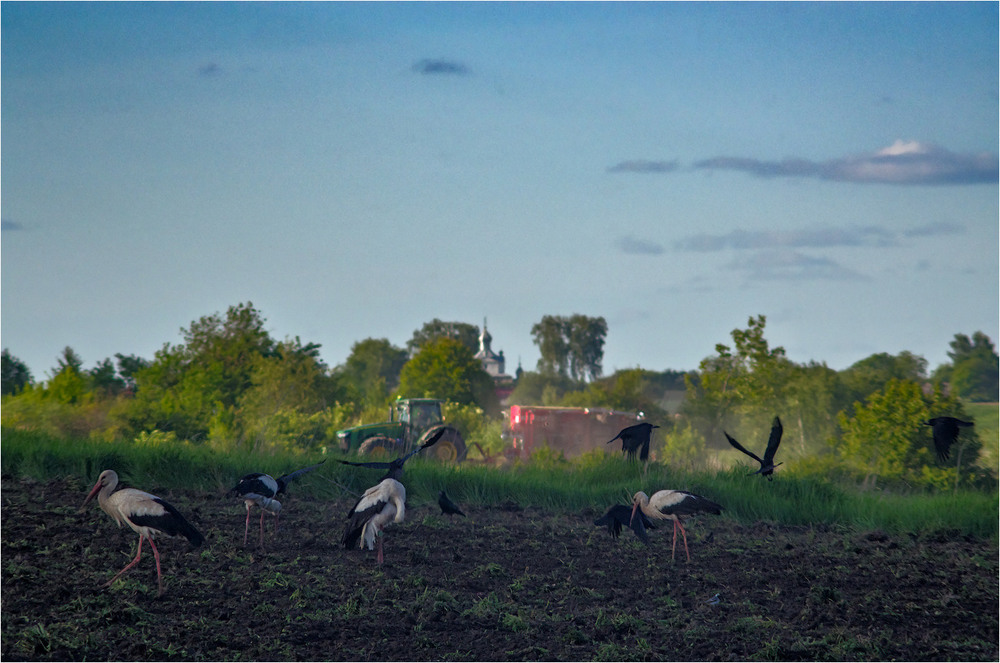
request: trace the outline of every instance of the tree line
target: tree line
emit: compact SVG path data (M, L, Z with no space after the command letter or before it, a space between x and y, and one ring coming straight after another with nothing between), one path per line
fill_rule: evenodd
M129 439L155 431L178 439L230 449L280 447L310 449L334 443L336 429L385 419L388 406L396 397L434 397L446 400L466 428L490 430L486 443L499 445L500 404L494 382L474 356L480 345L478 326L435 319L416 329L404 348L374 337L355 342L344 364L330 368L319 358L319 345L294 338L277 341L266 331L262 314L249 302L197 320L181 330L182 343L164 345L151 359L119 354L85 370L81 358L67 346L48 380L34 381L28 368L5 348L2 355L3 425L38 429L63 436ZM930 453L929 431L909 420L902 440L879 430L873 412L902 410L928 418L940 413L964 416L963 401L997 401L998 356L986 334L956 335L951 344L950 361L929 374L926 360L910 353L872 355L839 372L815 362L800 365L788 359L783 348L770 346L765 337L766 317L750 317L747 328L732 331L732 344L722 344L692 372L627 369L603 377L602 364L607 325L603 317L574 316L546 316L530 329L541 356L534 371L518 371L510 403L598 407L641 412L661 425L657 456L666 462L694 468L705 462L707 449L725 449L723 430L749 441L760 438L774 414L781 414L787 431L782 453L817 471L841 471L870 482L877 476L922 485L944 486L978 479L974 466L979 441L971 434L964 466L938 467ZM903 469L880 467L877 456L908 457Z

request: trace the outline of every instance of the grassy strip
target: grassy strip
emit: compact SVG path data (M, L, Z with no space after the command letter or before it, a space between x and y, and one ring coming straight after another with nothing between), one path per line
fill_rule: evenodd
M785 472L770 482L739 469L721 472L685 473L660 465L640 466L613 454L588 456L573 462L549 459L504 469L468 464L453 467L416 457L407 463L405 481L410 503L435 503L439 490L445 490L459 504L498 506L509 503L561 511L602 510L613 504L627 504L637 489L651 493L664 488L684 489L710 498L725 506L725 515L741 522L769 521L791 526L840 525L854 528L917 533L946 532L996 539L998 535L998 494L979 492L898 494L866 493ZM127 483L152 491L163 490L225 492L244 474L261 470L276 476L318 461L316 457L246 453L217 453L205 447L181 443L157 444L110 443L81 440L64 440L32 432L4 430L2 438L2 471L6 474L43 480L72 476L89 485L103 469L115 468ZM324 500L360 494L380 476L381 470L353 468L336 462L336 457L330 457L322 469L304 476L296 483L295 492Z

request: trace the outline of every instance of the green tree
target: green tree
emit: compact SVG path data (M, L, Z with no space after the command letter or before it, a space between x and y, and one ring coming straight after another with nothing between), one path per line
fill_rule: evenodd
M317 344L304 344L297 338L278 343L273 353L254 356L251 377L251 386L240 396L229 437L238 442L248 440L256 446L274 446L277 442L287 446L315 446L331 442L335 431L330 424L340 418L325 413L346 393L340 377L331 375L319 357Z
M33 379L30 371L27 365L22 361L11 354L9 350L5 348L0 355L0 375L2 375L2 387L0 391L3 395L9 395L16 394L32 383Z
M731 334L734 344L733 348L721 343L716 345L716 355L705 359L700 363L698 374L686 376L687 394L683 411L706 440L715 440L717 444L725 444L723 431L762 430L770 427L770 422L774 415L783 411L786 404L784 389L788 378L794 366L785 356L785 350L780 346L771 348L764 336L766 316L749 317L747 330L736 329Z
M472 324L460 322L446 322L436 318L426 323L418 330L414 331L412 338L407 342L407 348L408 356L412 357L429 342L445 337L458 340L474 354L479 350L479 328Z
M924 358L904 350L899 354L879 353L871 355L857 362L840 373L848 400L852 402L861 402L877 391L884 389L890 380L906 380L922 384L927 378L927 363Z
M399 386L400 373L408 358L406 350L394 346L386 339L377 339L369 338L354 344L345 364L337 370L357 392L364 403L370 406L375 405L381 406L389 401L391 392Z
M126 383L118 374L115 366L109 358L98 362L94 368L85 372L93 389L103 396L108 397L116 395L120 393L125 389Z
M541 355L538 364L539 371L546 374L556 374L569 377L574 380L592 380L601 377L605 338L607 334L607 323L603 317L589 317L578 313L568 317L547 315L532 327L531 333Z
M475 404L490 416L497 416L499 412L499 402L496 395L494 382L465 344L455 338L441 337L424 345L419 352L404 365L400 375L399 396L406 398L417 397L438 398L460 404Z
M641 369L628 369L617 372L611 376L586 384L583 389L567 393L558 404L573 407L602 407L626 411L642 412L650 419L662 426L666 426L667 412L660 406L658 390L652 387L650 379L652 372Z
M872 393L863 404L855 403L852 417L841 411L838 417L843 434L836 446L837 451L848 467L864 479L864 486L873 487L877 481L904 482L913 485L934 485L943 488L956 482L960 472L967 472L974 463L978 453L978 447L974 443L954 467L943 467L936 462L930 429L921 422L944 412L958 416L964 416L959 402L943 396L939 389L927 397L918 382L891 378L883 389Z
M566 394L579 389L582 385L568 377L553 373L545 373L530 371L523 371L517 381L515 388L508 398L508 403L523 405L559 405Z
M935 382L939 383L948 382L953 392L959 396L973 402L996 402L1000 396L1000 382L1000 359L991 340L982 331L976 331L971 338L963 334L957 334L950 344L951 350L948 354L953 363L939 366L934 374Z
M276 345L264 328L264 318L249 302L230 307L224 318L218 314L203 317L181 331L185 343L175 346L165 345L150 364L136 373L136 393L122 413L126 424L136 432L155 429L176 433L181 439L198 439L207 435L215 422L216 430L228 429L230 421L235 421L237 405L241 396L253 385L253 374L259 357L274 356Z
M120 353L115 354L117 362L117 372L124 384L126 389L134 391L136 384L135 377L140 370L149 366L150 361L136 355L124 355Z

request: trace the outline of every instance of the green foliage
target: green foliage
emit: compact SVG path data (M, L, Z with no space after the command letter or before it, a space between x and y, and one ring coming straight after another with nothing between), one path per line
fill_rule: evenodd
M412 337L407 343L407 352L410 356L414 356L427 344L441 338L451 338L459 341L474 354L478 351L479 343L479 328L472 324L460 322L446 322L435 318L414 332Z
M704 437L691 426L690 422L686 422L682 425L673 427L673 429L666 433L662 447L658 455L658 460L672 467L693 471L704 469L706 456L706 443Z
M607 332L607 323L603 317L594 318L575 313L571 317L546 315L532 327L531 332L535 343L539 348L541 356L538 363L538 370L543 373L567 376L574 380L596 379L602 374L603 349Z
M885 388L890 380L903 380L921 384L926 380L927 360L903 350L899 355L894 356L887 353L877 353L857 362L841 373L841 377L849 403L862 401L870 395Z
M766 316L749 317L747 330L733 330L734 349L720 343L716 345L717 355L702 360L698 375L689 375L686 381L688 395L683 412L692 419L693 424L707 440L724 440L723 429L740 433L744 430L758 430L768 427L774 413L787 411L783 389L794 366L787 360L783 347L770 348L764 336Z
M599 515L611 504L628 503L636 489L650 491L662 486L676 486L711 498L725 507L724 516L744 522L770 521L790 525L840 524L868 530L878 528L891 532L923 532L956 531L982 537L997 537L997 490L965 490L943 493L861 491L834 483L827 477L781 471L770 483L739 469L723 472L686 472L655 462L645 469L618 456L592 452L570 462L550 453L542 463L518 463L504 470L478 464L446 465L417 456L407 462L406 479L409 504L434 504L441 487L458 503L496 506L511 503L577 513L584 509ZM225 452L174 440L168 432L153 431L136 441L120 442L57 438L39 433L3 429L0 441L4 474L43 480L59 477L78 477L82 487L91 485L102 469L115 468L126 482L156 490L223 491L232 487L240 476L252 471L265 471L276 476L317 460L316 455L274 450L266 452ZM359 493L369 486L372 476L337 463L329 462L296 482L296 494L324 497L340 495L342 486Z
M30 371L25 363L11 354L9 350L5 348L0 355L0 391L3 396L16 394L32 383L33 379Z
M641 369L629 369L616 372L613 376L586 384L582 390L569 392L562 398L559 404L571 407L603 407L626 411L643 412L647 418L666 424L667 412L660 407L656 393L651 387L650 377L655 373Z
M956 401L943 396L939 389L926 398L919 384L906 380L890 379L883 390L877 391L868 398L864 404L855 403L853 418L842 412L839 417L843 435L835 447L847 468L863 478L866 486L874 486L877 480L921 486L933 486L941 489L955 485L963 475L969 481L971 467L975 462L978 451L978 439L962 441L964 460L956 448L952 450L953 458L957 458L955 467L940 467L936 465L929 427L923 425L929 418L943 414L961 415L961 405Z
M350 386L355 389L364 403L373 405L388 406L391 392L399 386L400 373L408 358L406 350L394 346L386 339L375 339L369 338L354 344L346 362L339 370Z
M948 354L953 363L940 366L935 372L934 377L937 383L949 383L953 392L957 395L968 400L978 402L996 402L1000 396L1000 387L997 382L1000 378L1000 359L991 340L982 331L976 331L971 338L963 334L957 334L950 344L951 350Z
M492 379L467 347L456 339L441 337L426 344L403 368L400 375L399 396L405 398L437 398L461 404L475 404L492 416L499 415L499 404Z

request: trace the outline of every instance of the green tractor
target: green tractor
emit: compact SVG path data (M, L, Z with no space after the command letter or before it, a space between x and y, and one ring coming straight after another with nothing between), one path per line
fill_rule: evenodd
M459 430L442 422L441 400L423 398L397 399L391 408L388 422L363 425L338 431L337 436L341 451L348 452L355 450L360 455L383 454L389 457L398 457L417 447L437 431L444 428L445 432L437 443L423 452L440 461L459 463L466 459L467 448Z

